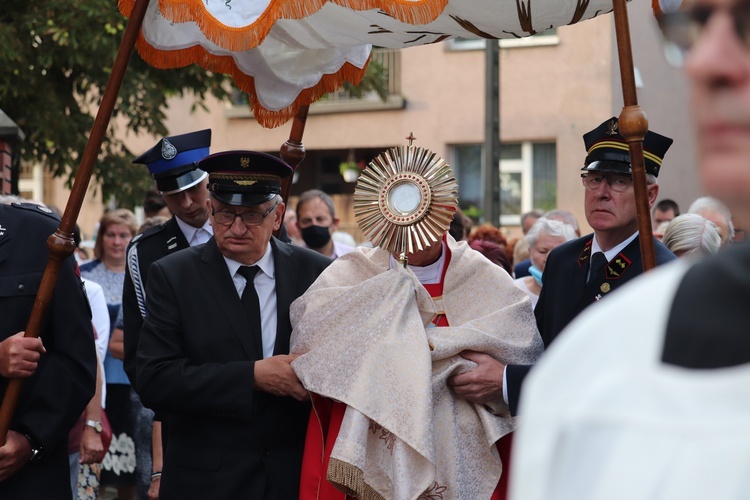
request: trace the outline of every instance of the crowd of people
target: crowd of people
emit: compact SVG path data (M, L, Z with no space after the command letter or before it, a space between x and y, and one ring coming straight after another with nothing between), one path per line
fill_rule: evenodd
M371 498L513 499L744 498L748 493L750 410L741 395L750 379L747 327L748 257L741 229L750 223L749 182L750 52L745 42L742 10L731 0L698 0L671 21L692 26L690 43L681 38L691 80L704 191L683 214L673 200L659 198L659 174L673 140L650 130L643 139L647 203L652 211L653 234L639 234L629 149L615 116L605 119L582 137L581 197L590 234L583 235L572 212L532 210L520 216L522 236L512 238L501 228L475 224L458 209L436 239L404 256L364 242L343 243L333 198L317 188L300 194L295 207L287 207L281 187L293 170L277 157L245 149L210 153L211 130L164 137L133 162L148 169L156 185L143 202L147 217L140 227L130 209L109 209L99 220L92 259L65 257L37 339L23 336L48 258L45 241L61 221L51 206L5 198L0 208L0 310L4 316L0 345L0 391L15 377L24 380L8 433L0 450L0 498L96 498L111 490L120 499L252 498L269 500ZM652 239L658 269L643 276L642 238Z

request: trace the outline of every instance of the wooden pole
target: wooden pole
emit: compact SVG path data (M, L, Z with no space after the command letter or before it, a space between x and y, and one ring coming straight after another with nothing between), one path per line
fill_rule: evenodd
M624 106L619 118L619 129L629 146L637 216L638 223L640 247L644 272L655 268L655 254L646 182L642 142L648 130L648 121L645 113L637 103L633 61L628 18L626 0L613 0L615 26L621 76Z
M309 106L301 106L293 120L289 138L280 148L280 157L295 171L304 159L306 154L302 139L304 132L309 109ZM284 204L288 203L293 179L293 174L282 181L282 197ZM278 231L274 231L274 236L278 237L280 233L281 227Z
M38 337L47 307L52 298L55 286L63 261L74 252L75 246L72 233L84 199L98 154L110 121L120 88L146 12L149 0L136 0L120 46L86 147L59 227L48 239L49 258L24 335L26 337ZM22 383L22 379L14 379L9 382L0 407L0 445L4 445L14 411L20 394Z

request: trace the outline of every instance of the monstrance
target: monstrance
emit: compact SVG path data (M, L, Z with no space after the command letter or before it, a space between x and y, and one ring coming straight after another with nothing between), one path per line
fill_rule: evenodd
M405 266L409 254L425 249L437 242L448 229L458 205L457 191L458 187L451 168L443 158L429 150L411 145L390 148L370 162L359 178L354 192L354 207L355 217L362 232L373 244L398 256L401 263ZM414 138L410 135L410 143Z

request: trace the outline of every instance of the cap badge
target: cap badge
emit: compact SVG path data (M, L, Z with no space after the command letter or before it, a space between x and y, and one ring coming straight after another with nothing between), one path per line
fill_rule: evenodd
M609 135L617 135L618 133L618 122L614 120L610 120L607 126L607 130L606 134Z
M49 214L53 213L52 212L52 210L44 206L38 205L37 208L39 211Z
M162 144L161 152L163 159L167 160L171 160L177 155L177 151L176 147L169 142L166 138L164 138Z
M240 166L244 169L249 168L250 164L250 158L248 157L240 157Z
M234 180L233 182L238 185L243 186L251 186L258 182L255 180Z

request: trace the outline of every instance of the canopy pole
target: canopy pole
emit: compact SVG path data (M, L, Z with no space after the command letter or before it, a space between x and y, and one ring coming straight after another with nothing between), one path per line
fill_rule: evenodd
M55 286L63 261L75 251L75 245L72 233L86 193L93 170L94 163L98 156L130 58L133 52L149 1L150 0L136 0L121 43L90 135L59 227L48 239L49 259L23 336L35 338L39 336L46 309L52 298ZM15 378L9 382L0 409L0 446L5 444L10 424L22 388L22 379Z
M648 130L648 121L645 113L637 103L637 97L628 17L626 4L626 0L613 0L614 17L623 95L624 106L619 118L619 130L628 144L631 160L631 166L638 224L640 247L644 272L655 268L655 254L644 162L642 142Z
M309 105L305 105L300 107L293 120L292 126L288 140L280 147L280 157L284 161L296 172L296 170L304 159L306 154L302 139L304 132L309 109ZM282 191L281 195L284 203L287 204L290 196L291 187L294 175L292 175L282 180ZM274 231L274 236L278 237L280 233L281 227L276 231ZM284 219L282 215L282 225Z

